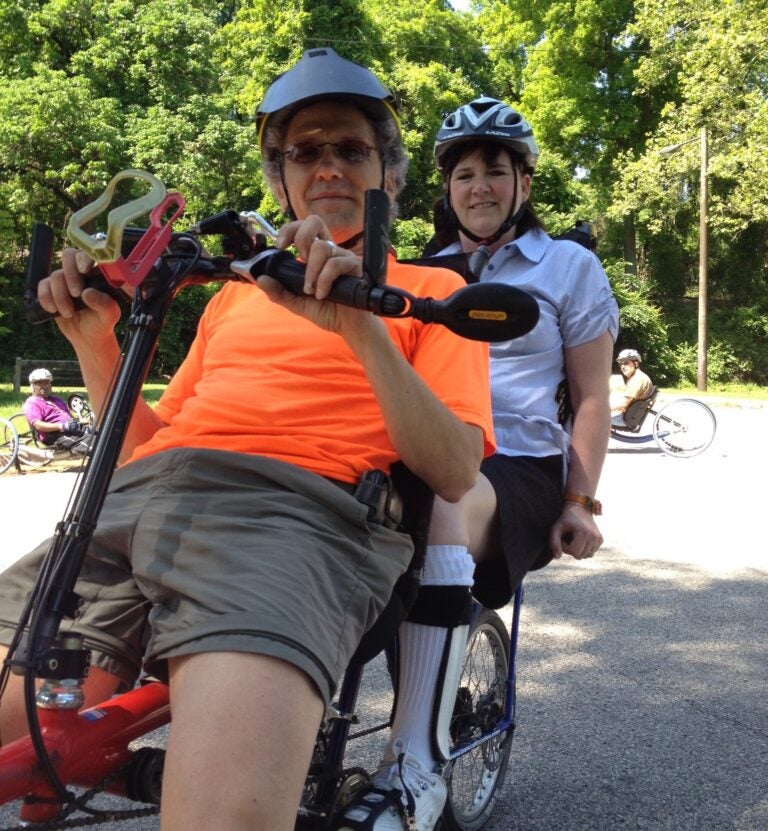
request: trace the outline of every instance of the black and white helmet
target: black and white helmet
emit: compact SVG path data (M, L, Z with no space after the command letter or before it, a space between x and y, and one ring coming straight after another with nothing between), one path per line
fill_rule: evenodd
M539 150L531 126L521 114L505 103L493 98L483 96L467 104L463 105L446 117L438 131L434 147L434 155L438 168L443 169L442 160L447 150L459 143L484 139L495 141L512 149L523 158L528 172L532 173L538 160Z
M617 363L620 363L628 360L635 361L639 364L641 361L641 354L635 349L629 348L621 351L616 359Z

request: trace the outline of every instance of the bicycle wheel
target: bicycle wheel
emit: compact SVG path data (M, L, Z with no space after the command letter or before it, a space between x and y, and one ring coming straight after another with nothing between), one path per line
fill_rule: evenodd
M0 421L0 475L8 470L14 463L18 454L19 440L18 434L13 424L8 420L3 417Z
M84 396L77 394L71 394L67 400L67 403L70 410L82 423L88 425L92 424L93 416L90 406L87 400Z
M31 427L24 413L20 412L9 417L9 421L12 423L16 430L21 444L31 444L38 447L38 441L36 433Z
M464 667L450 729L452 751L480 738L491 731L503 716L508 684L510 641L506 627L497 613L483 608L471 626ZM446 831L476 831L488 823L503 782L511 749L512 728L482 743L454 759L444 773L448 788L448 797L442 818Z
M695 456L708 448L714 439L716 428L716 418L711 409L705 404L695 399L679 399L664 406L656 415L653 426L653 435L656 442L663 452L670 456L683 458Z
M23 467L34 469L48 464L54 459L54 452L37 439L36 433L30 426L24 413L16 413L8 419L14 427L18 435L18 449L17 453L19 461Z

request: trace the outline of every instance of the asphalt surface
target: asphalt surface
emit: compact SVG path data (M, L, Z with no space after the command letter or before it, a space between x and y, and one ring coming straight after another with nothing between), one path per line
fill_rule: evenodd
M633 447L611 442L600 489L605 515L600 519L606 542L596 557L580 564L566 558L528 577L518 658L518 723L507 781L487 831L612 831L617 828L650 831L768 831L768 546L765 531L764 471L768 468L768 404L715 403L719 430L712 448L692 460L665 457L652 443ZM46 533L60 514L73 474L37 474L24 477L0 476L0 503L3 513L3 546L0 561L8 561ZM381 687L373 686L371 702L384 713L389 702ZM157 829L156 818L113 827ZM0 829L12 822L9 808L0 811Z

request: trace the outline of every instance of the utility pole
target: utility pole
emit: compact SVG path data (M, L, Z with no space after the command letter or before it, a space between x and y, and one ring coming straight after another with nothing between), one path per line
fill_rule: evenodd
M706 126L702 126L700 134L700 196L699 259L698 309L697 364L697 390L707 391L707 335L708 325L707 318L708 296L708 139Z

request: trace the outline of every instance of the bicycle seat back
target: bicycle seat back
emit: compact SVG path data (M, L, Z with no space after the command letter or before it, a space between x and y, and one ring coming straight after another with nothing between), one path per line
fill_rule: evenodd
M615 429L627 432L638 432L641 428L646 416L653 406L655 402L658 392L658 388L654 385L651 390L649 396L643 399L639 399L634 401L629 405L624 414L624 419L626 426L614 425Z

